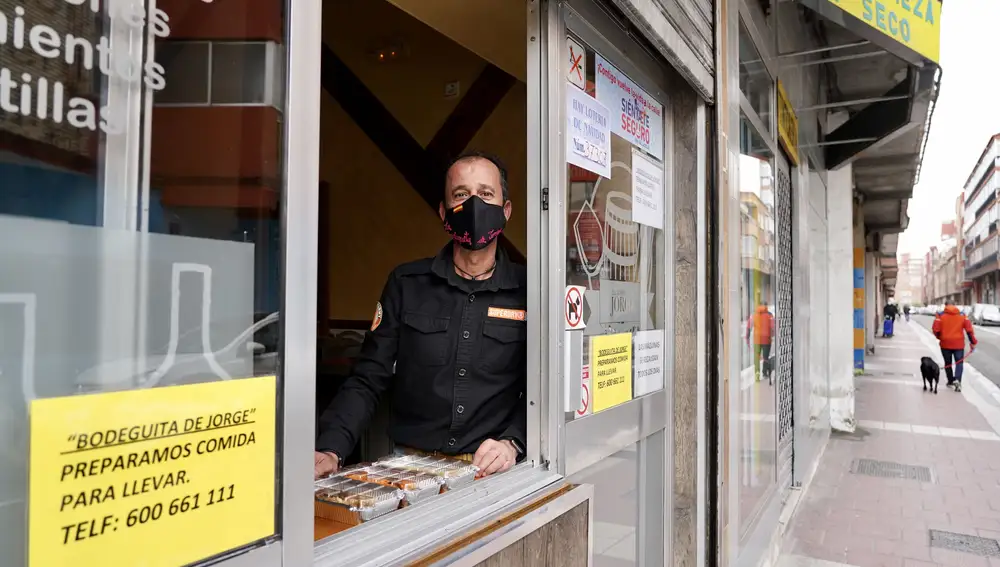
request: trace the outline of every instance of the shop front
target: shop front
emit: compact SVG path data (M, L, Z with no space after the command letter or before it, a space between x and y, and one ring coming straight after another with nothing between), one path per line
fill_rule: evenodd
M719 188L712 225L719 256L719 395L720 495L716 502L721 565L753 565L775 559L785 519L794 509L798 490L813 474L831 430L854 431L854 369L863 368L866 330L884 283L895 284L890 276L878 281L879 267L895 261L897 237L907 223L906 205L916 178L936 91L940 2L892 5L875 2L727 0L718 2L718 54Z
M632 0L490 3L354 0L343 2L88 2L49 0L27 6L1 2L0 79L0 379L4 443L0 466L0 546L8 565L249 565L662 565L679 560L705 562L707 334L707 192L711 133L706 110L714 91L710 4L681 10L701 34L687 37L659 12ZM523 458L507 471L482 477L461 458L453 436L430 454L385 461L405 449L392 442L402 400L393 391L396 369L449 364L418 348L411 360L394 359L341 471L317 480L314 473L325 411L357 373L365 347L388 318L380 291L396 265L435 255L448 240L440 214L446 164L470 148L494 154L507 166L501 183L511 211L497 250L526 271L525 305L489 307L487 320L471 330L422 306L406 312L395 340L428 345L481 333L483 345L523 344L522 355L503 360L480 355L454 373L484 379L506 373L524 377L510 415L523 416ZM452 399L456 423L465 410ZM785 280L763 278L770 290Z

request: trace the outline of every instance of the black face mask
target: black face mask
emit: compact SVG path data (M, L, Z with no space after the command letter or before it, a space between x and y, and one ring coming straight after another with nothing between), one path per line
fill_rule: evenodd
M444 228L456 243L467 249L478 250L486 247L502 233L505 227L506 220L502 206L488 204L477 196L472 196L462 203L445 211Z

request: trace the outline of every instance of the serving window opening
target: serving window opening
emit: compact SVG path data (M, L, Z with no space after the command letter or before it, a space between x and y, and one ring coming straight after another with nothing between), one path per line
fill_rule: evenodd
M315 541L349 533L354 526L387 520L442 493L479 482L473 463L479 438L513 442L525 452L526 434L506 426L524 417L525 389L514 392L503 381L517 373L525 384L527 311L524 267L527 248L525 30L524 6L441 5L413 0L353 0L324 4L323 22L316 389L317 451L338 447L338 471L316 481ZM460 246L469 226L456 226L475 217L475 232L496 221L505 204L509 214L496 241L496 264L482 265L483 276L453 258L449 246ZM446 179L449 163L470 151L484 154L461 160L459 165L495 168L494 155L504 167L503 187L488 187L458 173ZM390 376L369 420L359 408L376 393L358 380L374 372ZM344 435L346 423L364 423L356 435ZM480 236L488 242L499 227L489 227Z

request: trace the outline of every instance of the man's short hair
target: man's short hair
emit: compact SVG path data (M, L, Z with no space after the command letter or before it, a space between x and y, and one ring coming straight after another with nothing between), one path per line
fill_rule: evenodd
M445 170L445 175L457 163L461 161L473 159L483 159L489 161L498 169L500 178L503 200L505 204L509 199L508 175L506 167L499 157L490 153L478 150L467 150L456 157L449 162Z

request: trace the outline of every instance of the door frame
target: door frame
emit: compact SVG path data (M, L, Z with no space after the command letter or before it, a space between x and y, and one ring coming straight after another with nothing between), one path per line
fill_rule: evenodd
M672 219L673 128L669 90L673 86L665 76L666 63L645 50L593 0L541 1L547 71L544 75L543 97L547 130L541 134L542 148L541 185L547 203L540 228L542 304L544 319L542 367L548 377L544 385L542 458L561 474L569 476L634 445L639 465L638 479L637 556L640 564L670 557L672 543L671 518L673 487L673 425L674 289L673 273L675 241ZM664 320L664 389L575 421L564 406L564 358L566 351L562 306L564 299L568 215L565 143L565 104L568 62L564 56L569 33L600 54L663 105L664 225L659 269L664 270L662 292ZM663 444L649 445L662 432ZM652 495L662 506L646 501Z

